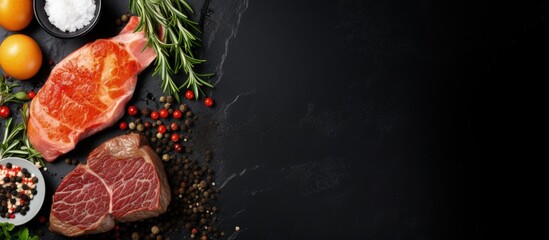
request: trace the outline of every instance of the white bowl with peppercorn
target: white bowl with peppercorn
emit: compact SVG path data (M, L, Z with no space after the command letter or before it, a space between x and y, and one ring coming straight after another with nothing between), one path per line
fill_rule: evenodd
M25 159L14 157L9 157L0 160L0 222L4 222L11 223L15 225L21 225L26 223L36 216L40 209L43 203L45 195L45 184L43 176L38 168L32 163Z

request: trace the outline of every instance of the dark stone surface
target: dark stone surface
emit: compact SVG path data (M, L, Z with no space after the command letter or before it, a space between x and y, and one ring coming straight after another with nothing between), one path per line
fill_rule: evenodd
M222 190L221 207L221 223L230 232L237 224L242 230L229 239L481 239L486 234L483 229L486 216L481 215L481 181L486 162L481 161L479 144L487 139L482 133L489 122L482 120L494 101L485 96L485 87L490 86L511 67L512 56L520 55L529 41L520 36L530 36L538 39L537 44L548 42L536 33L547 27L547 3L503 3L497 7L486 3L441 3L425 0L403 1L296 1L196 0L191 2L203 29L203 48L198 50L200 56L209 61L198 68L204 72L215 72L215 88L207 93L217 101L214 109L205 108L201 102L189 104L199 118L193 137L199 152L212 147L215 157L216 181ZM86 42L115 35L121 29L114 24L114 18L128 11L126 1L104 1L103 15L97 28L83 38L63 40L50 37L34 22L23 32L37 39L43 50L45 58L57 62ZM156 104L146 96L160 97L159 80L149 68L140 77L137 91L133 100L139 106ZM83 161L91 149L119 132L112 127L84 141L69 155ZM61 179L71 168L60 161L49 165L48 190L52 193ZM45 64L38 77L22 85L38 90L50 68ZM48 233L43 239L64 239ZM9 34L0 29L0 40ZM188 239L188 233L172 239ZM514 51L510 57L506 49Z

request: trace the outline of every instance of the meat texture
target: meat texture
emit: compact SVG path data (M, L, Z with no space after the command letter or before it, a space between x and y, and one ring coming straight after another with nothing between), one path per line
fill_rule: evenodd
M158 156L151 148L143 136L136 134L130 134L114 138L104 143L90 153L87 160L87 164L80 164L64 178L53 196L53 202L50 215L50 231L72 237L82 235L109 231L114 227L115 221L124 222L136 221L156 216L165 212L171 199L169 187L162 163Z
M48 162L52 162L59 156L73 149L79 141L113 124L123 116L125 105L132 97L137 81L137 75L149 65L156 57L154 50L146 47L146 38L143 32L134 32L138 24L139 17L132 17L129 22L119 35L109 39L100 39L85 45L68 56L54 67L48 79L31 103L28 130L29 140Z

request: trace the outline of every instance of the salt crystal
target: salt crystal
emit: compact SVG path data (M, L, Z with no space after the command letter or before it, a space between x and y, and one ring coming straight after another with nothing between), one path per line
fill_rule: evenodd
M94 0L46 0L45 7L45 11L48 16L49 21L55 26L62 31L67 32L73 32L86 26L90 23L93 18L96 7Z

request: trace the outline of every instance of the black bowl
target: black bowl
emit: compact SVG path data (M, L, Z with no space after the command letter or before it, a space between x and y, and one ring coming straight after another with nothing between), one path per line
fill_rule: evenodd
M44 8L46 0L33 0L34 14L39 24L45 31L54 36L60 38L73 38L77 37L82 36L91 31L97 23L99 19L101 12L101 0L94 0L96 7L93 18L88 25L84 26L84 27L73 32L68 32L62 31L50 22Z

